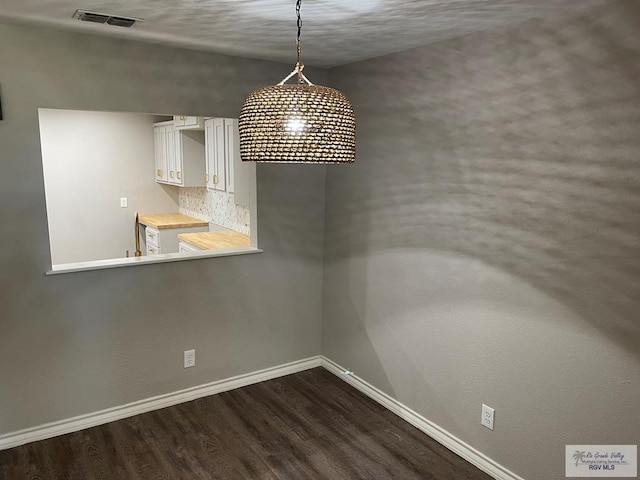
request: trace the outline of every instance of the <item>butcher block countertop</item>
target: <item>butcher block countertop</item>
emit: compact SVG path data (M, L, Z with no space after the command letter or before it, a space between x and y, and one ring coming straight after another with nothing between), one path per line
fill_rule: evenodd
M179 240L192 245L200 249L206 250L235 247L250 246L250 240L249 236L241 233L229 230L215 231L195 233L186 233L178 235Z
M207 226L210 224L206 221L178 213L167 213L165 214L161 214L139 215L139 223L158 229L162 229L185 228Z

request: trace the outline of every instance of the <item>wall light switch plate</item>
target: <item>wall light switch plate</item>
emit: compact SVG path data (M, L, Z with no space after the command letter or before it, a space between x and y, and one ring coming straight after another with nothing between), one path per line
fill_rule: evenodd
M128 198L126 197L121 197L120 200L120 207L122 208L126 208L128 205Z
M184 368L188 368L196 366L195 365L195 349L191 350L184 351Z
M495 410L487 405L484 404L482 405L481 424L490 430L494 430L494 420Z

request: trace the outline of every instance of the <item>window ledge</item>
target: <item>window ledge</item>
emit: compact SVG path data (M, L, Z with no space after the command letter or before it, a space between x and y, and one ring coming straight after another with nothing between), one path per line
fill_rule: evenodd
M150 256L133 257L61 264L54 265L46 273L46 275L54 275L68 273L133 266L163 263L192 260L204 258L224 257L229 256L262 253L263 250L253 247L235 247L215 250L204 250L200 252L161 254Z

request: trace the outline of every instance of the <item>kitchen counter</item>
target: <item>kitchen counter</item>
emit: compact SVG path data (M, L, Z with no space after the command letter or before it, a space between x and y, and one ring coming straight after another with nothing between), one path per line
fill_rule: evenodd
M187 228L196 227L208 227L209 223L206 221L178 213L168 213L162 214L139 215L139 223L148 226L161 230L164 229Z
M193 233L184 233L178 235L179 240L202 250L209 250L234 247L249 246L250 242L249 236L241 233L230 230L224 230L220 231L216 231Z

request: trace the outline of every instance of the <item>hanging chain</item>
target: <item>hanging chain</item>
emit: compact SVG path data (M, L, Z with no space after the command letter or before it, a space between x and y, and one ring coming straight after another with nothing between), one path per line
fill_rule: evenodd
M290 79L297 74L299 84L305 84L313 86L313 83L309 81L306 77L302 72L304 68L301 58L301 43L300 39L301 35L302 21L300 11L302 0L296 0L297 28L296 48L297 52L297 62L294 70L286 77L277 84L279 85L283 85Z
M302 70L304 67L301 60L301 43L300 39L301 35L302 21L300 12L302 0L297 0L296 3L297 25L297 37L296 41L297 61L296 68L298 75L298 83L304 83L302 76Z

